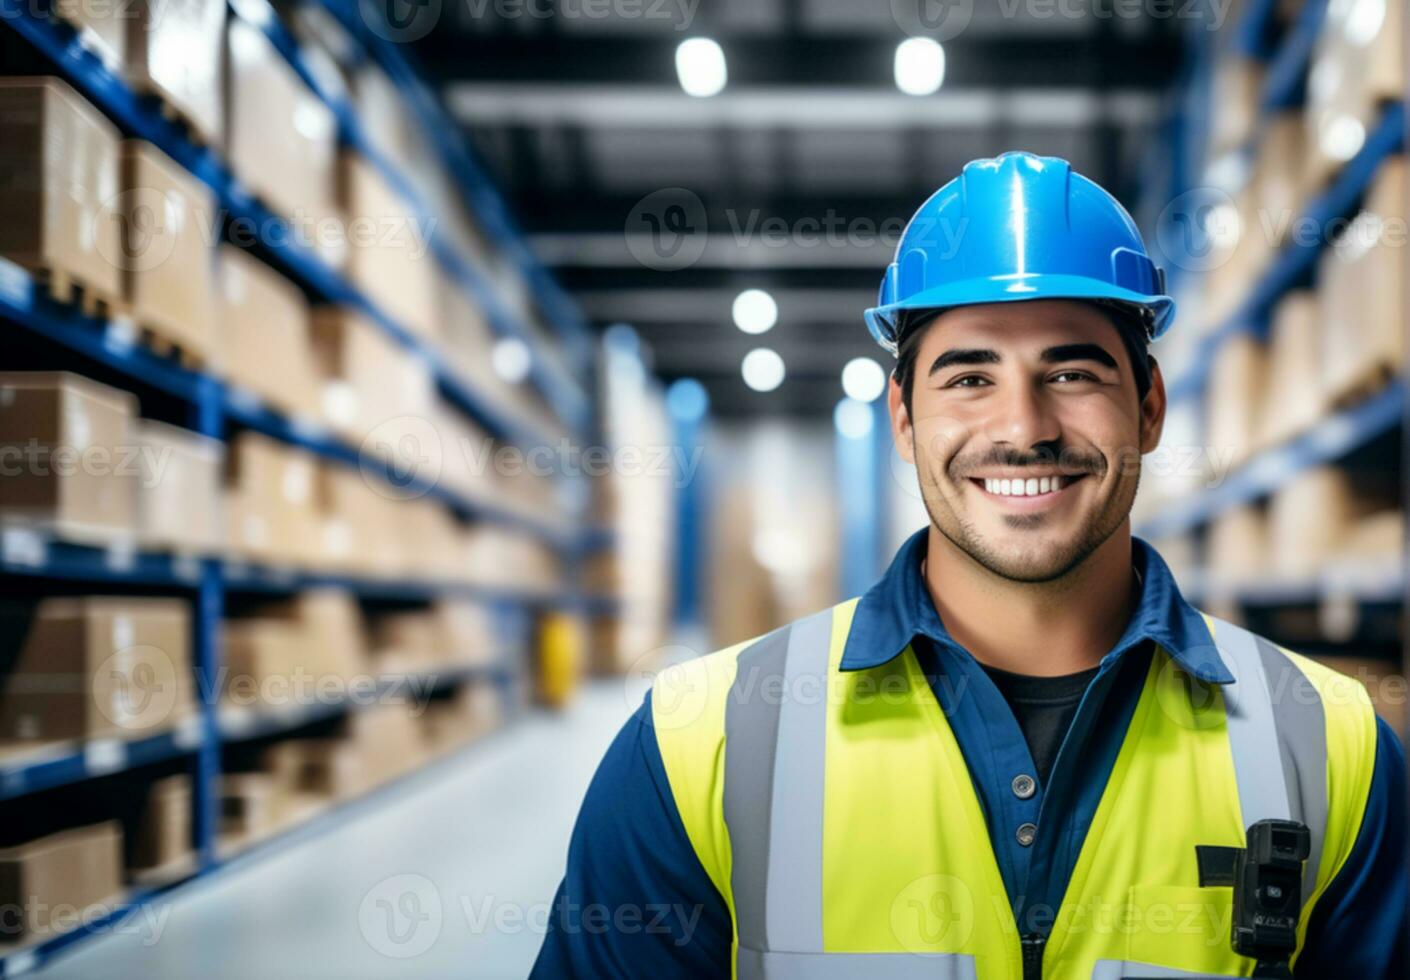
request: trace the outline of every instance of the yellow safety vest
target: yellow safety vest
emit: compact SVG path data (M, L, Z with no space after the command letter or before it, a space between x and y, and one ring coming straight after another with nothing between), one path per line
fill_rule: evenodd
M693 849L729 907L734 926L734 977L759 978L1022 978L1020 936L966 762L912 649L874 669L839 670L857 600L852 600L760 638L662 671L652 688L653 723L672 793ZM1297 819L1311 828L1312 850L1305 867L1299 954L1310 910L1352 851L1369 792L1376 744L1375 716L1362 685L1231 624L1205 616L1221 657L1236 682L1219 686L1196 679L1157 646L1135 711L1043 950L1043 976L1050 978L1249 976L1256 963L1231 949L1232 887L1200 885L1196 844L1242 848L1248 825L1265 818Z

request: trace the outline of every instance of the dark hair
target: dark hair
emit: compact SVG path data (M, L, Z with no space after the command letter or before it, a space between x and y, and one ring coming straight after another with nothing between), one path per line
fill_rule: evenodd
M1147 330L1140 313L1122 305L1093 302L1089 304L1106 314L1116 328L1133 366L1139 402L1143 402L1151 386L1151 358L1149 352ZM898 325L901 339L898 346L897 362L892 374L902 390L903 402L909 412L911 407L916 365L921 341L927 331L924 326L938 314L923 310L919 317L902 313Z

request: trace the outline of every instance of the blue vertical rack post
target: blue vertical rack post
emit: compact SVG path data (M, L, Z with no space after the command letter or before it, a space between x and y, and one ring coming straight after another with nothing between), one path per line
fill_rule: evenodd
M703 463L704 445L709 399L704 387L695 379L680 379L669 387L666 394L666 404L672 427L672 447L676 455L673 468L675 497L675 597L673 618L676 628L693 628L701 623L702 597L703 530L705 499Z
M879 399L868 404L844 397L834 410L835 448L842 547L839 557L839 584L843 598L863 594L879 578L886 531L884 471L888 464L890 432L885 405Z

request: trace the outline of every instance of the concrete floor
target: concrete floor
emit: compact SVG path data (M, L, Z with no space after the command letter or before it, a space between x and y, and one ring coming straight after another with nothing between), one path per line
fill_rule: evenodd
M364 806L351 820L183 887L129 918L115 932L87 940L34 975L45 980L151 980L155 978L349 980L360 978L522 978L527 974L541 942L547 911L563 869L570 829L595 765L623 721L640 702L641 686L603 681L587 689L564 715L532 714L421 777Z

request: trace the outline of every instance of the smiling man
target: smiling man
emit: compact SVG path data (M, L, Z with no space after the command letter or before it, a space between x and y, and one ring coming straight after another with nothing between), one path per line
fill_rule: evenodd
M888 395L897 450L915 465L931 524L904 545L881 581L865 594L767 635L665 671L606 756L584 801L536 977L1011 978L1402 976L1407 897L1404 752L1356 682L1186 604L1162 558L1129 530L1142 456L1158 445L1166 408L1163 378L1146 345L1170 326L1175 310L1129 216L1110 195L1057 158L1012 153L971 163L921 207L905 232L867 325L898 361Z

